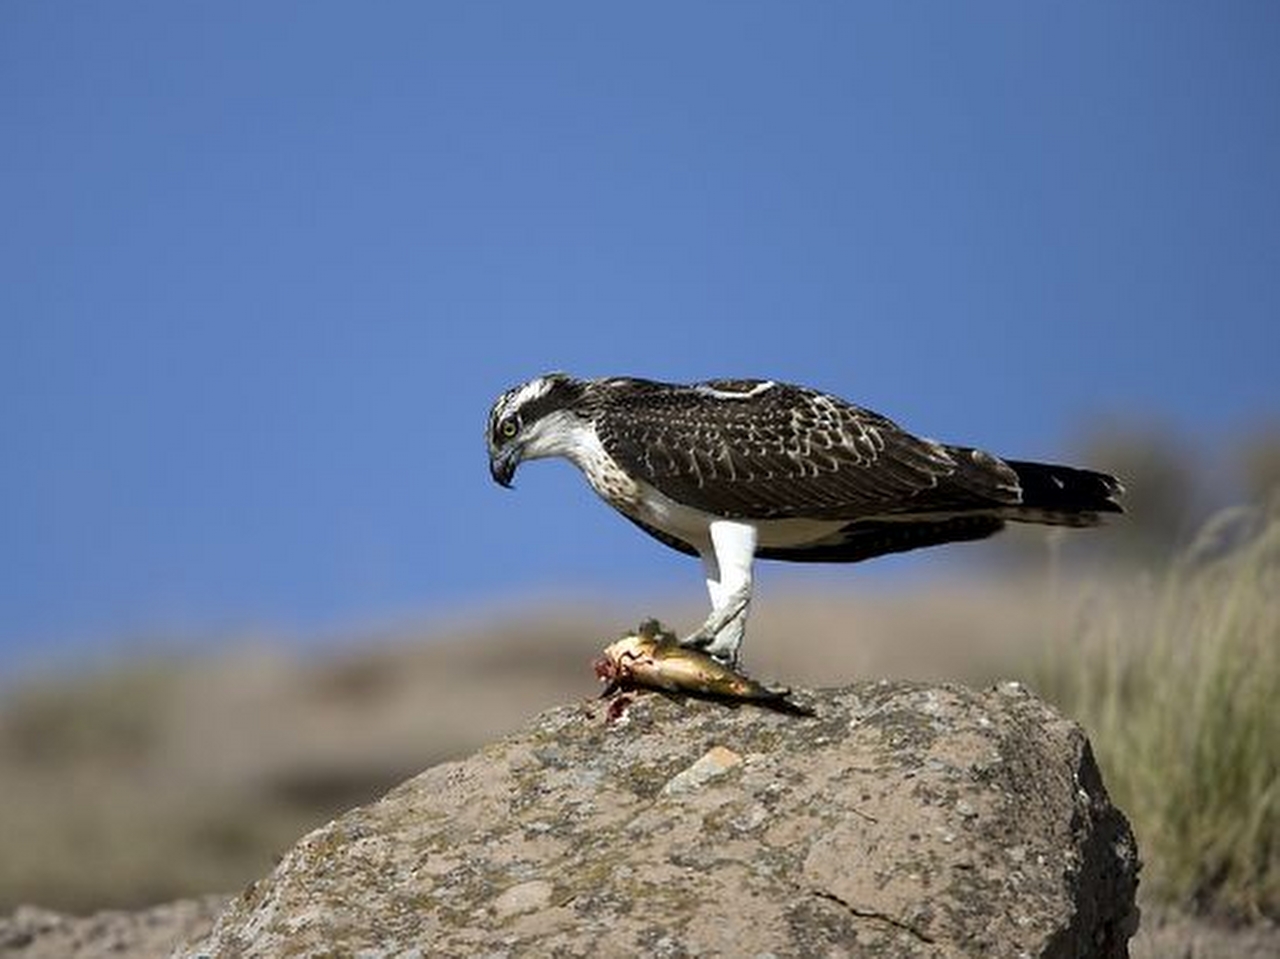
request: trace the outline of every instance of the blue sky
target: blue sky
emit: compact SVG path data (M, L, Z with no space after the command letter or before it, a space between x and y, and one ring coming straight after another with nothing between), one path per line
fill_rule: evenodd
M497 392L545 369L676 379L755 374L824 386L928 434L1025 457L1059 457L1081 425L1117 416L1155 417L1210 446L1280 412L1280 7L1271 2L1047 3L191 3L56 4L10 0L0 8L0 669L37 650L54 654L170 632L215 637L254 628L301 636L513 602L551 589L576 595L671 592L701 602L699 570L612 517L564 463L523 469L515 495L489 482L481 433Z

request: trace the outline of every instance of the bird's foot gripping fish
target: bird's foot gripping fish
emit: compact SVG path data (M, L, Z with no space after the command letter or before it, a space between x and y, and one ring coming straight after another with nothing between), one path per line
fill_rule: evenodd
M628 635L609 645L595 664L596 675L607 684L602 697L641 687L676 693L685 693L725 700L753 702L790 712L803 713L807 711L788 700L791 690L784 688L769 688L732 669L706 653L680 644L673 633L663 630L658 620L649 620L641 624L636 634Z

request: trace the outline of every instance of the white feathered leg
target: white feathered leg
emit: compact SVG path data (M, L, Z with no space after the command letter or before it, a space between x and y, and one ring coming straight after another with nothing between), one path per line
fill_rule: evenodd
M698 648L736 669L752 593L752 568L758 533L753 525L720 519L710 524L711 550L701 554L712 605L711 614L698 630L680 642Z

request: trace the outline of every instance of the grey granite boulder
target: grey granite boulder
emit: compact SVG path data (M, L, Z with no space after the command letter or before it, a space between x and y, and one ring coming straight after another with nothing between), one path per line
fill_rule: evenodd
M1015 683L984 690L901 682L876 682L798 695L816 715L800 717L752 707L642 694L613 722L599 702L560 707L464 760L437 766L301 839L273 872L232 902L190 957L345 956L757 956L1124 956L1136 925L1137 850L1128 823L1107 797L1084 733Z

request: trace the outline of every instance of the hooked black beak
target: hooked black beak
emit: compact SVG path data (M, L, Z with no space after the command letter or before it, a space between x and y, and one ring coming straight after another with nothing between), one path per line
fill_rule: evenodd
M511 445L490 456L490 472L494 481L505 488L511 488L516 469L520 462L520 451L518 446Z

